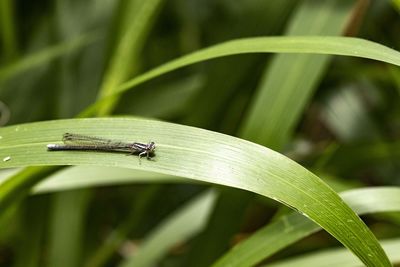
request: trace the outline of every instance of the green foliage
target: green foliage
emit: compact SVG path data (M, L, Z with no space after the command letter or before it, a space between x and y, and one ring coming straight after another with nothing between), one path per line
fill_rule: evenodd
M37 5L33 2L0 0L0 122L4 126L0 131L0 266L246 266L265 265L350 266L362 264L369 266L388 266L399 262L399 182L400 90L399 76L400 56L397 30L400 26L397 1L323 1L201 0L185 1L137 0L99 1L58 0ZM46 145L62 143L62 136L67 131L119 140L156 143L155 157L151 161L134 155L87 151L47 151ZM72 118L77 117L103 117L109 118ZM330 234L316 233L321 229Z

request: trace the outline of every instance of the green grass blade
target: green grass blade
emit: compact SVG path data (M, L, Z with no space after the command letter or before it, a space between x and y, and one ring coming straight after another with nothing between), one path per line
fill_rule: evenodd
M119 265L121 267L139 267L154 266L157 262L173 245L177 245L178 243L187 239L200 231L205 226L209 214L215 201L216 195L214 191L209 191L197 197L172 214L157 227L152 231L140 247L137 252Z
M212 267L223 267L227 266L234 267L239 267L252 266L305 237L310 235L321 229L318 225L296 213L292 213L284 216L260 229L249 238L236 246L217 261ZM396 187L382 187L378 188L355 189L343 192L340 195L350 207L352 207L356 213L360 215L370 213L400 211L400 188ZM352 256L353 260L356 257Z
M113 94L123 93L131 88L161 75L185 66L215 58L233 55L251 53L299 53L322 54L349 56L372 59L400 66L400 53L395 50L377 43L358 38L346 37L322 36L292 36L288 37L259 37L234 40L203 49L177 59L173 60L147 72L121 85L113 90ZM101 103L100 102L88 109L85 113L92 113L99 108ZM112 96L110 95L105 98Z
M349 56L372 59L400 66L400 53L395 50L377 43L363 39L348 37L322 36L290 36L286 37L264 37L248 38L229 41L207 48L192 53L164 64L137 77L121 85L113 93L121 93L139 84L166 73L188 65L216 58L233 55L251 53L299 53L322 54Z
M290 159L265 147L243 140L229 136L196 128L157 121L122 118L79 119L52 121L11 126L0 129L1 142L0 151L0 168L19 167L35 165L80 165L113 166L144 170L183 177L200 181L224 185L250 191L271 198L297 210L317 223L357 255L365 264L373 266L390 266L387 258L374 236L360 219L342 200L335 192L316 176ZM47 152L46 144L60 142L62 134L68 131L116 139L144 142L153 141L157 144L155 162L143 159L140 163L137 157L121 155L117 153L63 152ZM0 207L3 207L22 193L21 184L31 184L35 178L27 175L16 180L9 179L0 186Z
M119 85L125 81L138 70L138 57L151 26L155 15L161 6L162 0L149 0L145 1L137 0L130 0L128 1L123 1L125 9L122 6L122 18L120 18L120 36L116 37L120 40L116 42L116 46L110 60L110 63L105 73L103 81L98 96L103 97L114 93L114 91ZM100 115L108 114L112 109L116 102L116 98L108 102L100 111Z
M293 266L300 267L316 266L325 267L337 267L335 266L347 267L362 266L361 262L347 251L343 249L339 248L334 249L329 249L296 257L270 264L264 265L262 266L267 267L289 267ZM398 238L396 239L382 240L380 242L391 260L392 264L400 264L400 254L398 253L400 250L400 239Z

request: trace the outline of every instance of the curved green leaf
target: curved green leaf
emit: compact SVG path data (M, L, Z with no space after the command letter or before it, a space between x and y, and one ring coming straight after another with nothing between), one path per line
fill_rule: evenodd
M164 64L121 85L116 92L122 92L148 80L168 72L188 65L215 58L233 55L251 53L300 53L323 54L337 55L359 57L381 61L400 66L400 52L377 43L363 39L348 37L326 36L287 36L285 37L261 37L241 39L229 41L209 47L192 53Z
M233 248L218 260L212 267L239 267L252 266L305 237L320 230L319 226L297 213L291 213L291 214L283 216L274 222L260 229L249 238ZM377 188L372 188L348 190L340 194L347 204L359 215L369 213L400 211L400 188L396 187L381 187Z
M237 138L201 129L157 121L121 118L104 118L102 119L79 119L52 121L12 126L0 129L0 168L19 167L35 165L81 165L114 166L158 172L243 189L269 197L297 210L318 224L340 241L361 259L368 266L390 266L388 259L373 234L353 211L342 200L335 192L316 176L298 164L284 156L265 147ZM46 148L47 143L59 143L63 133L67 131L122 140L143 142L154 141L157 147L155 161L149 161L144 159L140 162L137 157L111 153L77 151L49 152ZM9 179L0 186L0 208L15 190L21 190L21 184L29 183L30 175L20 179L18 184Z
M105 96L94 105L85 111L82 115L87 115L92 113L101 107L102 101L116 94L124 92L131 88L158 76L185 66L215 58L239 54L254 53L300 53L323 54L350 56L372 59L400 66L400 53L397 51L377 43L358 38L325 36L287 36L285 37L259 37L234 40L215 45L189 54L171 61L151 70L121 85L110 94Z

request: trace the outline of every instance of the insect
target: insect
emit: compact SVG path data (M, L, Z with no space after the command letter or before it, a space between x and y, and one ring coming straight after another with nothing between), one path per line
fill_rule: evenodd
M154 142L150 142L146 144L137 142L132 142L132 143L113 140L99 137L70 133L64 133L62 140L65 144L48 144L46 148L50 151L64 151L68 150L89 151L119 152L125 152L130 154L139 156L139 162L142 157L146 157L149 161L154 156L154 152L156 147Z

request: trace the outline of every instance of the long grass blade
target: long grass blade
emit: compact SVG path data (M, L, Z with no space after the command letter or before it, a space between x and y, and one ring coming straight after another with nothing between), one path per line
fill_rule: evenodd
M239 267L254 266L254 265L307 236L320 230L320 227L301 215L296 213L282 216L282 217L260 229L249 238L243 242L234 247L217 261L213 265L213 267ZM358 189L348 190L339 194L351 208L352 207L357 214L361 215L369 213L400 211L400 188L396 187L379 187L375 188ZM349 258L355 259L355 257L349 254Z
M116 118L114 119L81 119L53 121L12 126L0 129L1 142L0 151L0 168L19 167L38 165L73 165L116 166L128 168L139 169L184 177L191 179L243 189L269 197L299 211L321 226L358 256L365 264L389 266L388 259L374 236L360 219L342 200L336 193L316 176L301 166L284 156L265 147L233 137L200 129L157 121ZM155 161L142 160L140 163L137 158L119 154L80 152L48 152L45 144L57 142L66 131L115 139L143 141L153 140L157 147ZM22 193L21 184L28 184L36 178L28 175L17 179L9 179L0 186L0 207L3 208Z

